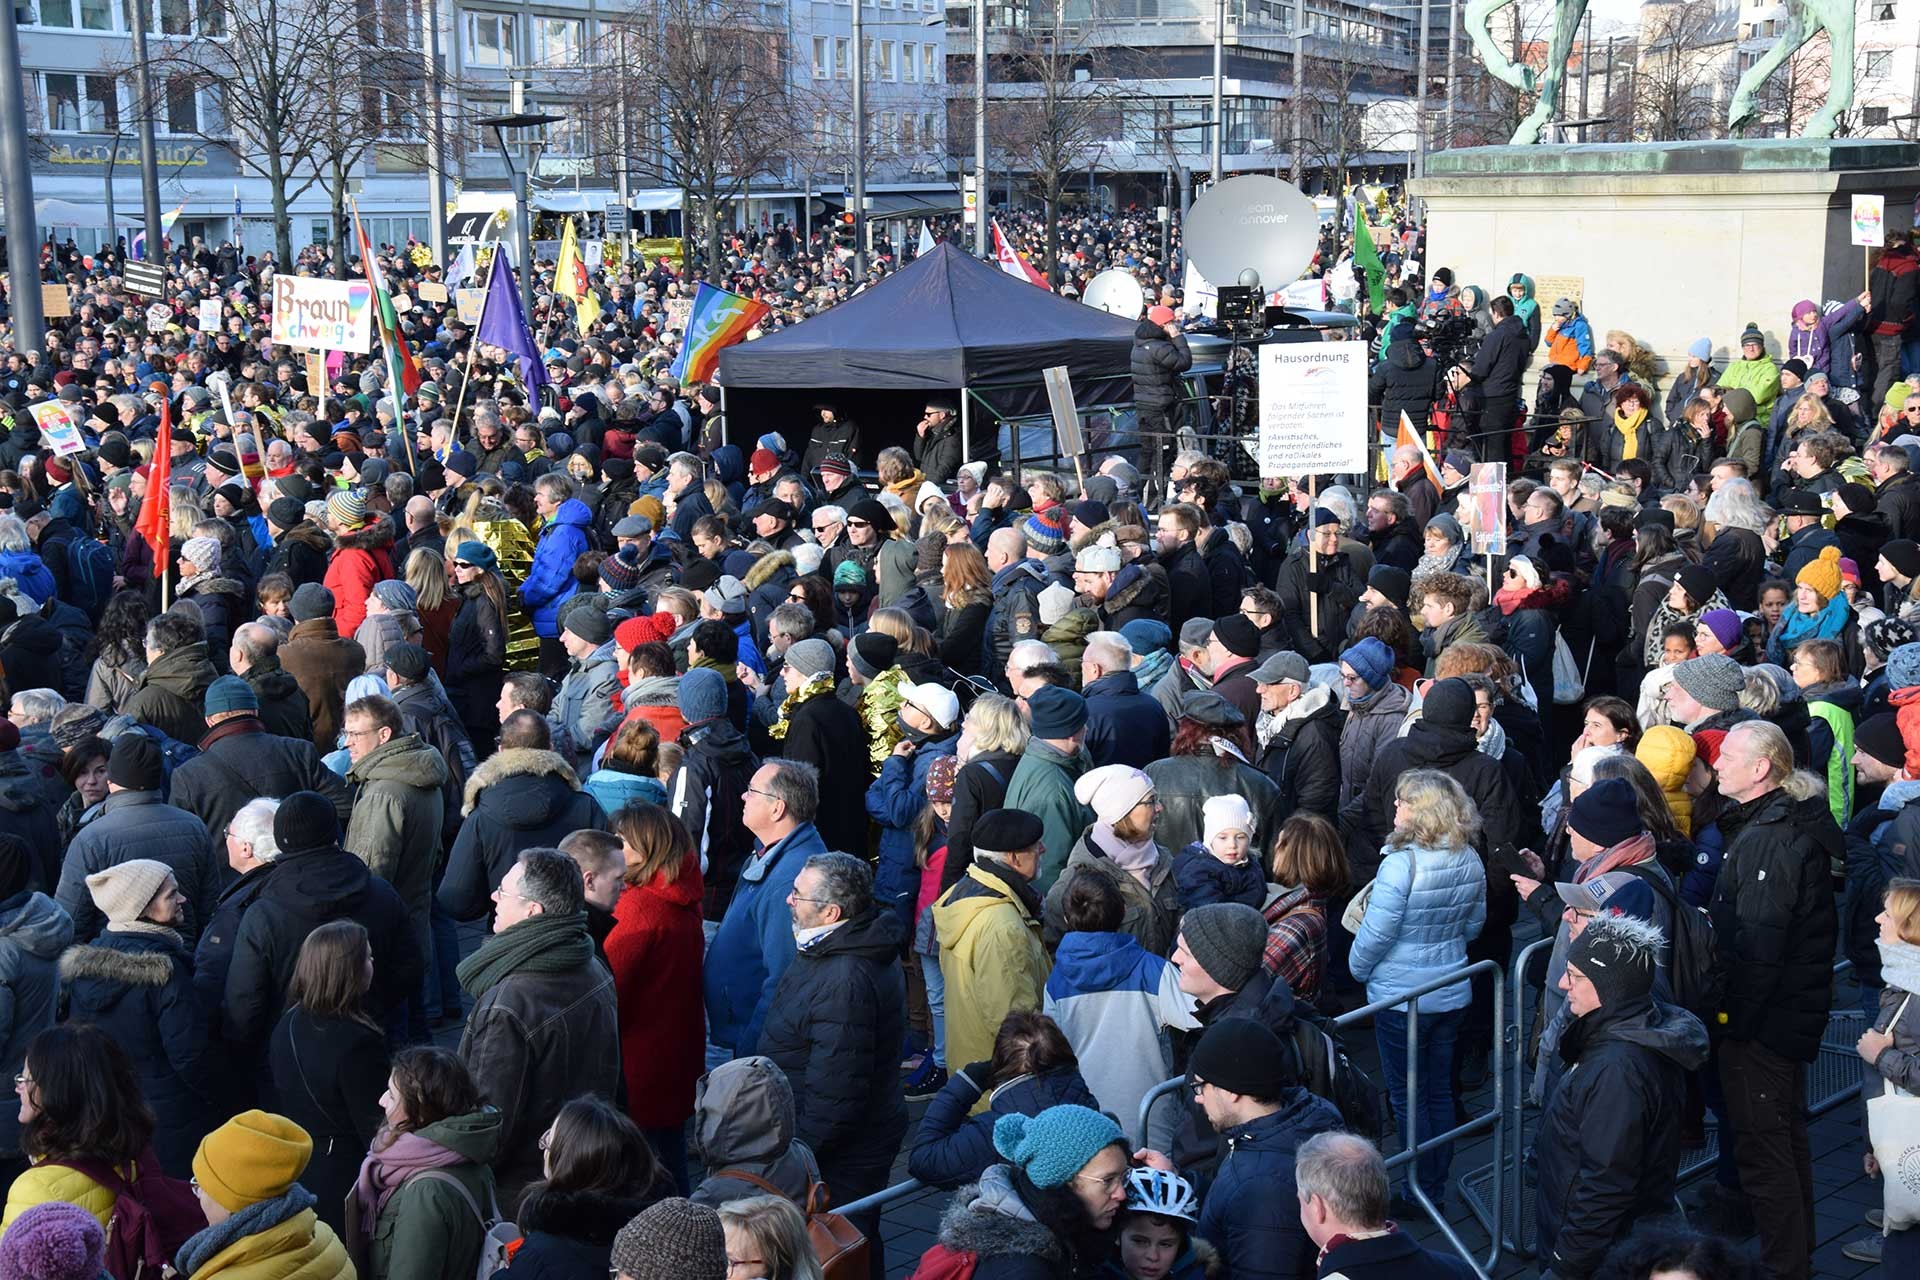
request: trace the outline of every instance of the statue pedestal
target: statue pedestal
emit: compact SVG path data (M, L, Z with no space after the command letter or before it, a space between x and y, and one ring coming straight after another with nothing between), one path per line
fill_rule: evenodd
M1750 141L1469 148L1435 153L1411 191L1426 201L1428 214L1427 270L1450 266L1458 282L1502 292L1515 272L1534 276L1545 325L1556 296L1579 296L1600 346L1608 329L1624 329L1675 369L1684 365L1686 348L1703 335L1713 340L1716 362L1724 363L1747 322L1760 325L1777 359L1794 301L1853 298L1865 285L1864 251L1850 243L1852 195L1884 195L1888 230L1911 229L1920 188L1920 144L1878 139L1792 139Z

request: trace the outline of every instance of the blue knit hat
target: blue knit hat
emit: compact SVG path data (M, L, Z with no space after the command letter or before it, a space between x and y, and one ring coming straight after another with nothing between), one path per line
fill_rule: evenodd
M1886 667L1890 689L1895 691L1920 685L1920 642L1897 646L1888 657Z
M1079 733L1087 722L1087 704L1081 695L1055 685L1042 685L1027 696L1032 736L1045 739L1065 739Z
M997 1153L1020 1169L1036 1187L1049 1188L1065 1185L1105 1147L1125 1141L1119 1125L1112 1118L1084 1106L1068 1104L1051 1107L1032 1117L1017 1113L1003 1114L993 1126L993 1143Z
M727 714L728 698L725 680L711 668L694 668L680 678L678 689L678 709L689 726L717 719Z
M1165 622L1150 618L1137 618L1120 628L1119 633L1127 639L1134 653L1143 656L1157 650L1171 650L1173 634Z
M1712 339L1702 337L1690 344L1686 352L1689 356L1703 362L1710 360L1712 352Z
M259 706L257 695L253 689L245 680L233 675L225 675L218 678L208 686L204 699L204 713L209 719L216 715L237 711L258 712Z
M1383 686L1393 673L1394 659L1392 651L1377 637L1367 636L1341 653L1340 659L1364 680L1369 689L1377 689Z

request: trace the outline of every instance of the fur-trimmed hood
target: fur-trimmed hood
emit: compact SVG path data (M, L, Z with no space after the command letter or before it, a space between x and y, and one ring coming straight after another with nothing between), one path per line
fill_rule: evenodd
M392 522L383 515L375 515L368 524L355 532L335 534L334 539L336 550L341 551L353 550L371 552L382 549L390 549L396 536Z
M58 965L59 975L63 985L90 980L130 987L164 988L172 977L175 969L175 958L164 949L156 948L134 950L97 944L71 947L62 954Z
M327 533L311 520L304 520L292 528L284 531L278 545L293 543L303 545L324 555L330 552L333 544Z
M200 595L224 595L244 598L247 590L239 580L217 574L204 575L180 584L178 590L181 595L193 594Z
M743 579L743 584L749 593L770 582L783 569L792 570L795 565L793 553L783 550L775 550L762 555L751 567Z
M1059 1264L1068 1261L1068 1251L1055 1233L1037 1220L1016 1192L1005 1164L988 1167L977 1184L961 1187L942 1217L937 1237L940 1243L957 1252L971 1252L981 1258L1009 1255L1028 1255Z
M470 775L465 786L462 811L463 815L472 815L483 789L509 778L523 776L531 777L550 776L561 778L572 791L582 791L582 785L574 770L564 758L553 751L528 748L515 748L498 751L490 757Z
M1076 553L1083 548L1097 544L1103 536L1118 529L1116 522L1110 519L1092 527L1082 534L1070 539L1070 548Z
M523 1233L539 1232L580 1241L598 1247L608 1247L627 1222L650 1203L645 1198L608 1195L590 1191L556 1191L536 1183L522 1203L517 1214L517 1224Z

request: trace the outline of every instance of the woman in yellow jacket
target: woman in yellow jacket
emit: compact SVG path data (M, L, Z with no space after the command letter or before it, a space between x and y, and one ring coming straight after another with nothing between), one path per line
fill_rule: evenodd
M104 1229L112 1216L118 1188L123 1187L146 1208L167 1254L206 1223L180 1183L164 1176L152 1149L155 1118L142 1097L128 1055L114 1038L91 1024L60 1024L43 1031L29 1044L15 1088L20 1108L22 1150L34 1163L11 1184L0 1226L0 1247L15 1221L30 1208L50 1202L70 1202L90 1212Z
M203 1140L193 1160L196 1194L209 1225L182 1244L174 1262L179 1275L196 1280L353 1280L357 1274L341 1241L314 1212L315 1197L297 1183L312 1154L312 1140L303 1128L283 1116L252 1109L221 1126Z

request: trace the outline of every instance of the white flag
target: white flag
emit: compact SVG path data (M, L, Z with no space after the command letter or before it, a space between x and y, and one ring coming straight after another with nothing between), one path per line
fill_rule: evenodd
M931 233L929 224L923 220L917 249L916 256L923 256L934 251L936 243Z
M473 247L470 242L461 246L459 254L448 269L447 284L452 285L459 285L471 277L475 271L475 260Z

